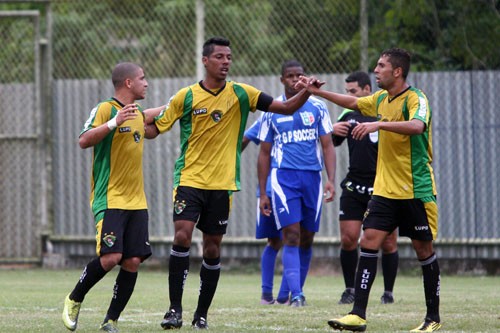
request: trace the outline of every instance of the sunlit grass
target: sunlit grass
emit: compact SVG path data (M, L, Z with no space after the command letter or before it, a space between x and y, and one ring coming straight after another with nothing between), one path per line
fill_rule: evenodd
M284 306L263 306L259 304L260 292L260 277L257 273L245 274L223 272L216 295L208 316L210 331L219 332L332 332L326 323L329 318L345 315L352 306L336 304L343 289L343 279L339 276L310 276L306 283L305 292L309 306L302 308L292 308ZM66 270L58 271L36 270L0 270L0 332L69 332L62 326L61 315L63 299L73 287L81 272L77 270ZM500 332L500 277L471 277L443 276L441 292L441 316L443 325L442 332ZM390 305L380 305L382 290L382 276L378 276L373 287L368 308L367 332L404 332L417 326L426 314L421 277L398 275L395 288L395 303ZM160 322L168 306L167 271L141 271L135 292L119 321L120 332L161 332ZM96 332L107 310L116 273L116 269L92 289L83 303L77 332ZM184 294L184 326L181 331L191 331L190 324L198 295L199 277L197 272L190 272ZM280 285L277 276L274 284Z

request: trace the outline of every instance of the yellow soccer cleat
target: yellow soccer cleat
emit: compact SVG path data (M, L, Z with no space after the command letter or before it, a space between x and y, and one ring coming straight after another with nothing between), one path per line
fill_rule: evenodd
M107 318L107 315L103 322L100 326L100 331L108 332L113 333L118 333L119 331L117 326L117 322Z
M336 330L347 330L355 332L364 332L366 329L366 320L354 314L349 314L341 318L336 319L332 319L328 321L329 326Z
M420 326L410 331L411 332L431 332L438 331L441 327L442 326L440 323L430 320L425 320Z
M64 303L64 307L62 315L62 319L64 324L67 329L72 331L76 330L77 326L78 318L81 305L81 302L77 302L73 301L69 298L69 294L68 294L65 299Z

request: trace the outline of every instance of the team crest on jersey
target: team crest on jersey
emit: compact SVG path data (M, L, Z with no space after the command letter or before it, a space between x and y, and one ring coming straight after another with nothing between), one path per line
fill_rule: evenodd
M176 214L180 214L185 209L186 205L186 204L185 200L179 201L180 200L176 200L174 204L174 210Z
M211 115L212 120L217 123L220 122L220 121L222 117L222 111L218 110L214 110L216 111L211 112L210 117Z
M114 245L116 240L116 236L111 233L112 234L105 234L103 238L102 239L105 245L109 247L110 249Z
M303 124L307 126L311 126L315 122L314 115L310 112L301 112L300 115L302 119Z
M141 133L140 135L139 131L135 131L133 135L134 139L135 142L138 143L139 143L141 138Z

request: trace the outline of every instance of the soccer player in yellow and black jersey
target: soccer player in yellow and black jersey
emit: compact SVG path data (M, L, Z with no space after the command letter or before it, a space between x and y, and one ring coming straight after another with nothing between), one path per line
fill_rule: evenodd
M207 313L215 293L220 274L220 246L227 227L232 191L240 191L240 159L242 139L248 115L256 109L285 114L291 114L307 101L310 94L304 89L291 99L281 102L249 85L226 80L232 61L230 41L221 37L212 37L203 44L202 59L206 72L203 80L180 90L171 98L166 108L146 127L159 133L167 132L178 119L181 128L180 135L181 153L175 164L174 183L174 208L173 217L175 228L175 233L169 261L169 291L170 305L160 326L165 329L181 328L182 324L182 304L183 286L189 270L189 253L194 226L203 232L203 259L200 275L200 290L197 307L192 324L197 329L207 329ZM309 79L306 85L312 84L321 85L317 80Z
M378 152L378 132L371 133L360 140L353 139L351 131L359 123L373 121L377 121L377 118L363 115L358 111L345 109L339 117L337 122L333 125L333 142L335 146L341 145L346 140L349 150L349 170L341 184L342 190L339 207L339 227L341 240L340 261L346 289L342 294L338 304L350 304L354 302L354 290L356 270L358 259L358 244L361 233L362 220L373 190ZM394 303L393 290L398 268L399 256L397 249L397 230L391 232L381 246L382 254L381 259L384 283L384 292L381 297L381 304ZM358 97L368 96L372 94L370 77L367 72L358 71L350 74L345 80L345 89L347 94Z
M74 289L66 296L62 317L64 325L72 332L76 329L81 304L89 290L113 268L117 265L121 266L113 291L113 296L100 330L111 332L118 332L116 327L117 321L132 294L136 282L139 264L151 255L151 248L149 243L147 202L144 191L142 161L145 133L143 109L134 101L144 98L148 85L142 68L134 63L125 62L117 64L112 73L112 80L115 90L113 97L98 104L91 112L79 137L79 144L82 149L93 147L90 205L94 216L96 227L96 250L98 257L88 263ZM161 107L147 112L158 113Z
M423 92L410 86L406 81L410 66L410 55L406 50L394 48L383 51L374 70L376 81L381 90L369 96L362 98L325 91L309 85L307 89L312 93L343 107L361 111L364 115L377 117L379 121L359 123L352 131L353 138L360 140L370 133L378 131L379 139L377 167L372 200L369 201L363 224L364 232L360 242L360 257L357 268L355 290L355 299L352 311L346 316L328 321L332 328L340 330L362 331L366 330L366 309L370 290L376 274L377 264L377 254L386 236L398 227L400 235L410 237L422 270L427 312L423 323L412 331L417 332L431 332L440 329L439 299L440 289L440 271L433 245L438 229L438 211L436 201L436 187L431 163L432 159L432 114L428 101Z

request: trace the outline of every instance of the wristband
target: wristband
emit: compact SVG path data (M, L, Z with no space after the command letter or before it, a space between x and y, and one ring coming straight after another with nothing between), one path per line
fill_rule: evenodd
M108 128L111 130L114 130L117 126L117 124L116 117L113 118L106 123Z

